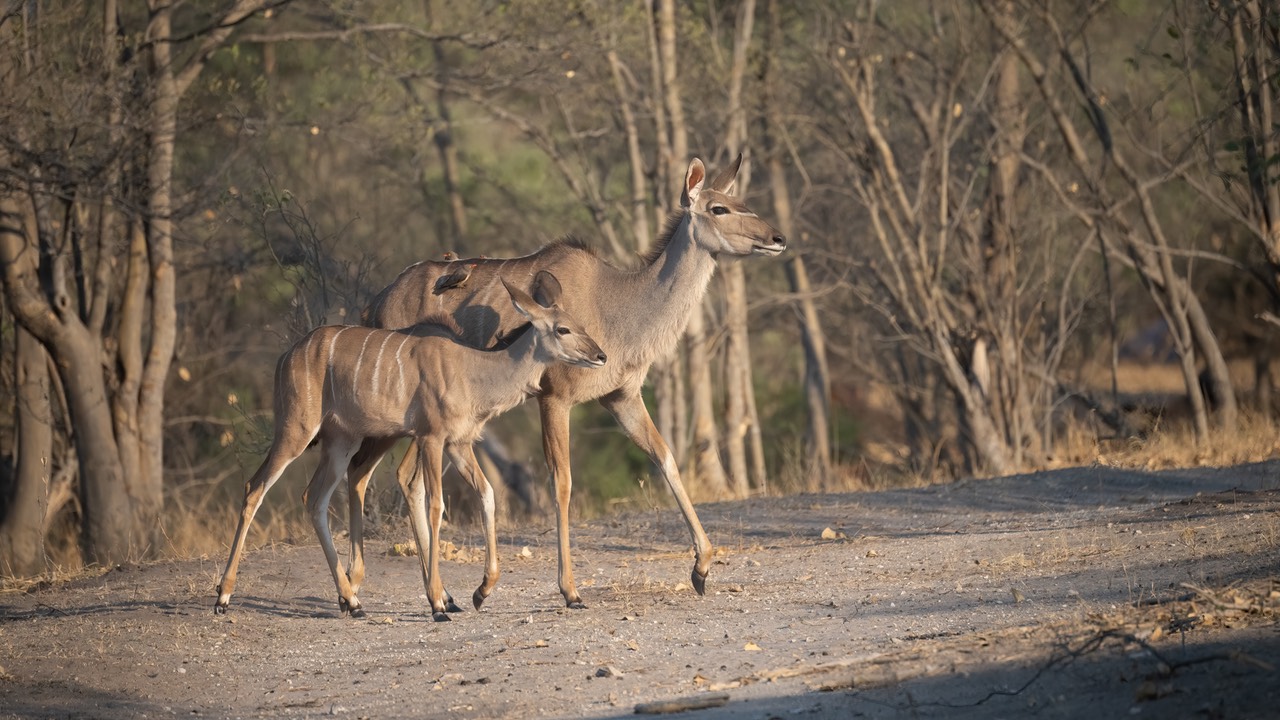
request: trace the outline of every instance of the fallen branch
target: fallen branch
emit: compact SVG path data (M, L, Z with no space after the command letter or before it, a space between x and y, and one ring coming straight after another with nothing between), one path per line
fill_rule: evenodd
M730 696L726 694L714 694L636 704L635 709L635 714L659 714L674 713L722 706L728 702Z

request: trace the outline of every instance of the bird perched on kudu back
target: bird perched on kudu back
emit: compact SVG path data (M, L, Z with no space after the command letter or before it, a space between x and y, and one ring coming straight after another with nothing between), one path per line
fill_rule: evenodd
M432 294L441 295L444 291L455 288L464 288L466 283L477 263L471 262L454 271L440 277L436 282Z

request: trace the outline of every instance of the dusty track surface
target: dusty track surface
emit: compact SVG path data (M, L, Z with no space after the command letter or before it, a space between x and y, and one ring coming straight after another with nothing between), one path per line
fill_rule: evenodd
M631 514L575 526L576 568L588 610L566 611L555 587L554 533L549 525L501 529L503 578L484 609L435 624L426 612L417 558L383 555L394 539L371 542L363 621L338 617L335 593L318 546L274 546L247 555L228 616L211 611L222 558L131 567L33 592L0 594L0 717L545 717L606 718L665 708L650 703L724 704L678 717L712 718L981 717L1275 717L1280 697L1280 463L1154 473L1085 468L903 491L766 499L699 506L701 517L719 551L703 598L688 588L688 537L674 509ZM443 563L446 582L458 599L469 598L483 567L472 559ZM449 527L445 537L464 548L480 544L476 531Z

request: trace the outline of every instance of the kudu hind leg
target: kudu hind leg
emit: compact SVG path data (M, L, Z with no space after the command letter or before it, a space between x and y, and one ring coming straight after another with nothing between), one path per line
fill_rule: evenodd
M351 549L347 574L353 594L359 592L365 576L365 567L363 555L363 517L366 491L372 475L385 455L398 440L393 439L365 439L359 450L353 458L347 472L348 484L348 526Z
M617 420L628 437L649 456L651 460L660 470L685 519L695 547L695 563L691 573L692 585L699 595L705 594L705 582L708 574L712 552L712 547L680 478L678 467L668 445L654 425L639 393L620 391L601 398L600 402Z
M486 548L486 560L484 577L481 584L474 592L472 598L474 607L478 610L496 585L500 575L497 557L495 502L493 488L483 472L474 452L474 446L470 443L451 444L446 449L450 459L458 470L479 495L481 499Z
M283 473L286 468L305 450L306 444L302 443L300 447L282 447L277 443L272 446L260 467L246 484L245 496L239 521L232 543L226 567L216 590L218 596L214 608L216 614L225 614L236 583L239 562L243 553L249 527L267 492Z
M339 596L338 604L341 613L356 618L364 617L363 608L350 583L334 545L328 519L328 515L331 498L357 448L356 443L335 443L330 447L325 447L323 457L304 494L304 499L312 524L325 556Z
M544 453L553 482L557 519L558 553L558 578L559 588L568 608L585 609L585 605L577 591L572 566L569 537L568 517L572 482L569 447L570 428L569 423L569 406L558 403L548 402L544 397L540 403L540 409L544 448Z

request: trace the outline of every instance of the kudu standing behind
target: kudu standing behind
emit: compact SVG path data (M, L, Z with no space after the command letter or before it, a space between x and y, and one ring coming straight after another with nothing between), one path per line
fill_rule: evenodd
M539 399L545 456L554 482L559 549L559 588L569 608L584 607L574 582L568 532L568 514L571 490L569 417L572 406L597 398L660 471L686 520L696 551L691 583L699 594L704 593L712 548L684 487L672 452L653 424L640 393L652 362L672 353L693 312L703 300L719 256L779 255L786 247L785 238L730 193L741 162L740 154L733 164L704 187L705 167L696 157L689 165L682 190L681 205L640 267L630 270L617 269L574 240L556 242L528 256L510 259L481 258L448 262L422 262L411 266L377 296L366 312L365 323L379 327L405 327L433 313L447 313L460 325L468 343L482 348L520 323L502 297L496 281L501 276L527 285L536 299L543 291L540 271L552 271L571 291L564 306L611 357L607 369L589 372L562 365L547 368L540 386ZM349 473L353 582L358 586L363 579L360 535L363 496L370 474L386 447L371 441ZM456 270L459 263L472 264L466 288L433 293L440 277ZM472 598L477 607L483 598L478 594Z
M421 559L427 595L435 620L448 620L438 568L438 536L443 508L441 477L444 452L479 494L486 509L486 575L476 595L488 596L498 578L492 490L471 448L489 419L512 408L537 391L544 369L558 361L585 368L604 366L607 356L578 323L556 305L560 286L553 276L543 275L542 304L506 282L507 307L528 323L506 338L501 349L478 350L439 334L440 327L412 328L400 332L356 326L328 326L315 329L282 355L277 365L274 396L275 434L268 456L246 486L245 502L219 588L214 612L224 613L231 597L248 528L267 491L287 467L315 440L324 454L306 492L306 504L338 590L340 610L357 617L364 613L334 548L327 517L330 498L364 439L415 438L419 470L399 473Z

